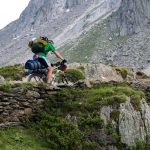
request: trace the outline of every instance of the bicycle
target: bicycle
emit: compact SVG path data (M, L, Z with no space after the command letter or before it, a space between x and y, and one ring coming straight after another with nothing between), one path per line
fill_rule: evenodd
M66 68L67 68L67 64L63 64L62 62L57 62L55 63L50 65L55 68L54 69L52 74L52 78L51 85L59 85L57 84L71 85L69 86L73 85L73 80L71 76L65 72ZM45 84L47 80L46 76L47 78L47 69L45 68L39 68L37 69L32 69L34 70L26 69L25 72L25 76L27 76L27 82L45 82Z

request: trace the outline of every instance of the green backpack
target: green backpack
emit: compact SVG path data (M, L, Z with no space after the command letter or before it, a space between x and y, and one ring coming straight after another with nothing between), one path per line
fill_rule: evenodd
M45 41L40 39L37 39L33 41L30 41L28 45L31 49L32 52L36 54L37 53L41 52L45 53L45 49L43 48L49 43Z

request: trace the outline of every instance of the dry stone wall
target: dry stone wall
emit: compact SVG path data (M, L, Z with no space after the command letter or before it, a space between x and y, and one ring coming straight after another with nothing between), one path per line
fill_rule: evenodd
M37 87L27 87L29 88L21 87L16 87L16 85L13 85L9 91L6 91L9 89L1 89L0 92L0 127L11 125L16 125L20 124L22 119L26 116L33 114L34 114L35 111L43 107L42 106L42 105L45 98L48 97L50 91L51 93L52 89L47 87L43 88Z

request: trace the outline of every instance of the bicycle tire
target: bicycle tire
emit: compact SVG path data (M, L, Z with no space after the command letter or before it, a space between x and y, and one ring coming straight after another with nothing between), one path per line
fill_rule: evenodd
M69 82L65 76L66 75L62 74L59 73L58 75L54 74L54 76L52 78L52 84L55 85L68 85L69 83Z
M73 78L71 74L67 73L63 74L65 75L64 78L67 82L70 82L75 83L79 80L78 79L74 77Z
M28 77L27 81L30 82L38 82L43 83L41 82L46 82L46 79L43 78L41 74L33 73L34 74L30 74Z

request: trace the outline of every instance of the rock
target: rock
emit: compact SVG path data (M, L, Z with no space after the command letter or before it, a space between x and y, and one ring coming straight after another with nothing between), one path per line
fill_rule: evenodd
M143 98L140 102L140 106L141 108L139 111L135 110L130 101L130 100L129 96L127 100L125 103L121 103L117 110L119 113L119 115L118 122L111 120L111 112L113 111L112 106L103 106L100 111L101 116L104 121L104 124L107 125L108 121L112 121L113 129L118 131L116 127L120 128L119 129L119 133L121 140L121 142L129 146L135 146L137 141L141 141L148 142L150 139L150 108L144 99Z
M141 115L144 122L145 130L145 131L147 135L147 141L150 141L150 108L144 99L142 99L141 102ZM150 145L150 142L149 143Z
M0 84L6 83L5 82L5 81L4 77L0 75Z
M142 70L140 71L146 74L146 75L150 77L150 66Z
M101 117L103 118L105 126L106 124L107 126L107 123L110 119L110 114L112 111L112 110L111 106L103 106L101 110Z
M27 97L32 98L30 97L36 98L40 98L40 94L38 92L34 91L30 91L28 90L26 94Z
M134 110L134 109L131 103L129 98L126 102L120 105L119 125L119 132L121 136L121 142L126 144L130 146L132 146L136 144L137 140L141 141L145 141L146 139L146 135L147 135L145 131L145 127L142 116L141 115L139 111ZM149 123L150 125L150 122Z
M31 113L33 112L31 108L25 108L24 110L24 114L27 115L33 114Z
M1 57L0 64L6 64L10 63L11 64L21 62L23 63L32 55L31 52L26 50L27 48L26 43L27 45L27 40L31 39L37 35L45 34L50 37L53 35L53 39L56 41L56 45L59 46L66 42L68 43L72 39L79 37L85 30L89 30L91 26L101 18L107 17L109 15L116 9L119 8L120 0L116 0L112 2L112 0L73 0L46 0L42 2L39 0L32 0L26 8L20 15L19 19L15 20L0 32L0 44L1 56L7 53L10 55L5 55L5 58ZM14 53L9 53L10 47L11 46L12 51L16 51L16 48L18 53L17 57ZM20 43L16 44L16 40L20 40ZM10 41L8 46L6 41ZM4 36L2 36L5 35L5 39Z
M10 120L13 122L20 122L19 118L15 116L16 117L14 117Z
M44 101L43 99L38 99L37 101L37 105L41 105Z
M104 82L115 81L119 82L123 81L123 80L122 76L117 73L116 70L109 66L102 64L92 64L86 63L88 64L81 63L83 64L76 63L72 63L74 64L70 64L69 67L70 68L78 68L82 67L84 69L82 69L86 80L88 80L88 82L91 81L100 81Z

